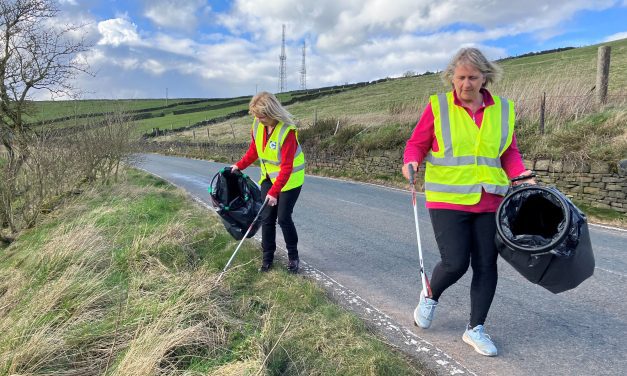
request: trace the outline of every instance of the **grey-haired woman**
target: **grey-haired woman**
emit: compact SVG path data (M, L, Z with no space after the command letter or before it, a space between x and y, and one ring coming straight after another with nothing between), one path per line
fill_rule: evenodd
M452 91L432 96L406 145L404 156L403 175L408 178L408 168L417 171L421 161L426 161L425 182L426 206L429 212L441 258L434 268L431 278L431 297L421 293L414 315L415 324L425 329L430 327L436 307L443 292L462 277L470 265L473 271L470 293L470 318L462 338L478 352L487 356L497 356L497 349L490 337L485 333L484 324L495 293L497 282L497 252L494 242L496 229L495 212L507 191L512 177L531 176L517 182L535 183L530 171L525 169L514 136L514 106L512 101L491 94L486 87L499 77L500 69L475 48L463 48L455 55L442 75L445 83L451 85Z

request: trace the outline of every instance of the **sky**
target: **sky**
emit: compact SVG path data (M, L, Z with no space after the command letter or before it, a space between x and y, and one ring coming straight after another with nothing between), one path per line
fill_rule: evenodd
M303 43L306 51L306 87L313 88L402 76L407 71L419 73L442 70L459 47L476 46L492 59L567 46L579 47L627 37L627 0L529 0L521 1L481 0L235 0L59 0L59 21L84 24L83 31L92 47L81 56L89 63L94 76L80 75L73 84L83 92L82 98L124 99L159 98L220 98L254 94L259 91L277 92L283 24L286 28L285 40L287 91L300 89ZM49 99L49 93L37 92L34 99Z

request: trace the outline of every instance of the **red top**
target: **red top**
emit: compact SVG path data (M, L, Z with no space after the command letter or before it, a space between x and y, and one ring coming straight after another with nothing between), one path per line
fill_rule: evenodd
M271 197L278 198L282 188L283 188L289 179L293 168L293 162L298 145L294 130L289 130L287 135L281 146L281 161L279 174L268 193ZM236 164L239 169L243 170L249 166L258 159L258 155L254 138L254 136L247 152ZM264 125L263 140L263 148L265 148L269 136L267 133L267 127ZM270 179L267 175L264 179Z
M439 151L439 146L434 131L434 117L430 102L426 107L411 136L407 142L404 154L404 163L415 161L421 163L430 150ZM489 193L483 190L480 200L477 204L471 205L464 205L439 202L426 201L426 207L433 209L447 209L478 213L485 212L496 212L503 198L502 196ZM516 139L514 135L510 146L505 150L500 159L502 167L510 179L520 175L526 170L522 161L520 153L516 145ZM453 90L455 105L463 107L479 128L481 125L485 108L495 104L492 96L487 89L480 89L483 96L483 105L473 114L471 109L464 106Z

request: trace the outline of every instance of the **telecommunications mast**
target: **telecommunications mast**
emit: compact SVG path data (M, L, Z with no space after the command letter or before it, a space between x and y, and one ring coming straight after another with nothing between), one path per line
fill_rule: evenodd
M300 79L300 89L305 90L306 90L306 43L307 42L303 41L302 52L302 61L300 73L301 74Z
M282 26L282 41L281 54L279 57L280 61L279 74L279 84L278 86L279 92L284 92L286 89L286 64L285 41L285 23Z

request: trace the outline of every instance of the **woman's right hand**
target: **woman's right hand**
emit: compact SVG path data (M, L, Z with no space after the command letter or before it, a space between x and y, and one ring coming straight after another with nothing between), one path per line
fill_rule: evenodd
M409 162L402 167L402 173L404 177L408 180L410 179L409 172L409 168L412 168L415 174L418 171L419 163L415 161L411 161L413 162Z
M230 168L231 168L231 172L234 173L238 171L239 171L239 169L237 165L236 164L232 164Z

